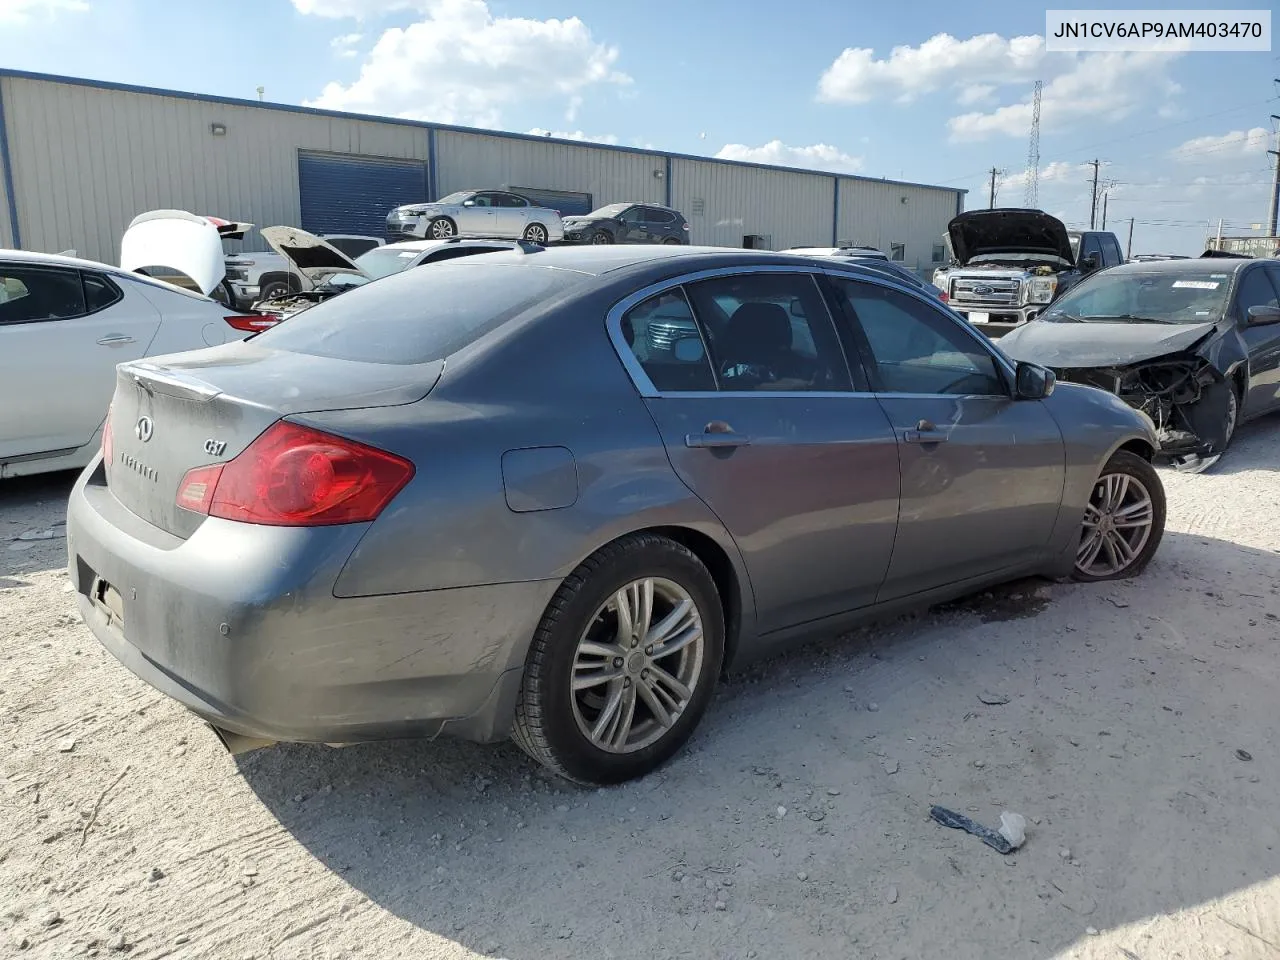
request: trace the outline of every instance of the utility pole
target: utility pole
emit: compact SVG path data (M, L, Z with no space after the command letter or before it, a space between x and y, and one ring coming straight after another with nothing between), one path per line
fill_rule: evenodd
M989 209L994 207L996 192L996 181L1000 171L994 167L990 170Z
M1128 233L1128 238L1126 250L1126 260L1130 259L1132 255L1132 244L1134 224L1134 218L1131 216Z
M1088 163L1094 167L1092 182L1091 213L1090 214L1090 230L1094 229L1096 222L1097 202L1098 180L1100 161L1098 158Z
M1277 134L1277 149L1268 150L1268 154L1275 157L1274 174L1270 204L1268 210L1268 228L1267 235L1271 237L1277 236L1277 209L1280 202L1280 134ZM1274 125L1275 121L1280 121L1280 116L1270 115ZM1276 79L1276 83L1280 83L1280 79Z
M1102 214L1101 221L1101 228L1099 229L1105 230L1107 221L1107 209L1109 193L1109 189L1103 192Z

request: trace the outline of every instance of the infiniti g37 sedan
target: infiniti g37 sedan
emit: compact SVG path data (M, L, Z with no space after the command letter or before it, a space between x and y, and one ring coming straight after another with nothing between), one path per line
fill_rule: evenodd
M234 752L279 740L342 743L445 732L487 742L511 736L535 759L575 781L609 784L642 775L667 760L693 732L727 666L874 614L929 604L1028 573L1102 580L1138 574L1159 546L1166 516L1150 421L1113 394L1056 381L1044 367L1015 363L933 299L853 264L761 252L679 247L584 247L484 255L389 277L323 303L244 342L121 366L101 456L86 468L70 497L69 569L83 616L103 644L131 670L211 723ZM646 329L666 316L683 319L690 334L662 341Z

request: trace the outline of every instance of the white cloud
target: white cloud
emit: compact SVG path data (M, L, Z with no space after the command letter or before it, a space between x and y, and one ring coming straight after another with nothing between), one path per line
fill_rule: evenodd
M823 74L819 82L819 100L838 103L862 103L883 97L905 100L949 86L1020 82L1034 78L1035 69L1044 59L1044 40L1038 35L1005 38L995 33L979 35L963 41L942 32L932 37L917 47L899 46L892 49L888 58L877 60L873 48L846 48Z
M1226 159L1252 158L1265 152L1272 138L1271 132L1261 126L1244 131L1233 131L1220 136L1203 136L1189 139L1171 151L1171 155L1175 160L1188 163L1218 163Z
M367 55L358 78L349 84L330 82L308 106L443 122L498 125L503 107L522 101L564 97L570 102L590 87L630 84L631 78L614 68L619 55L617 48L596 41L587 26L578 18L537 20L493 16L484 0L417 0L426 16L406 26L386 29ZM357 8L356 0L293 0L317 15L336 15L331 11ZM392 0L382 0L374 6L385 9Z
M587 134L582 131L554 131L538 127L527 130L528 135L569 140L607 144L619 144L619 138L615 135L611 134L595 135Z
M359 33L353 33L335 37L329 42L336 55L345 58L354 58L360 54L354 47L362 40L363 35Z
M27 23L39 17L51 18L60 13L86 13L90 8L87 0L0 0L0 24L10 24L14 25Z
M957 98L960 105L971 106L989 101L994 95L997 88L992 84L971 84L961 88Z
M336 19L343 18L368 19L403 10L424 10L428 5L424 0L291 0L298 13Z
M1100 53L1086 55L1073 61L1071 68L1050 80L1042 89L1041 129L1053 130L1083 123L1115 122L1129 117L1155 97L1173 97L1181 88L1166 75L1174 53ZM1025 138L1029 132L1032 116L1031 96L1023 100L985 112L973 112L950 118L948 126L952 141L976 141L998 136Z
M831 145L821 143L808 146L795 147L784 144L781 140L775 139L761 146L753 147L741 144L728 144L715 154L716 158L758 163L851 173L859 171L863 165L863 158L848 154Z
M1082 184L1087 176L1091 176L1093 168L1090 164L1059 161L1052 161L1039 169L1038 184L1071 182L1076 181ZM1015 172L998 179L999 188L1007 187L1021 189L1025 187L1027 179L1026 169Z

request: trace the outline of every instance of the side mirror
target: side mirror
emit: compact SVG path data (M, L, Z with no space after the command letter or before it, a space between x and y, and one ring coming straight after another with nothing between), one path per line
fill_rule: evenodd
M1056 384L1056 376L1052 371L1036 364L1025 362L1018 362L1016 369L1016 398L1020 400L1038 400L1043 399L1051 395Z
M1247 325L1252 326L1262 326L1280 323L1280 306L1251 306L1247 312Z
M700 337L683 337L675 341L673 351L676 360L683 363L697 363L703 360L705 351Z
M1085 272L1091 272L1099 268L1099 258L1097 254L1087 254L1080 262L1081 269Z
M472 207L476 206L476 200L467 200L462 203L462 207Z

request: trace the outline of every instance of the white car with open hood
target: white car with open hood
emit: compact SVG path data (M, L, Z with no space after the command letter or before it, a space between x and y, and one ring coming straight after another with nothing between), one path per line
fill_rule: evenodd
M235 312L207 296L223 281L221 237L214 222L179 211L159 211L137 217L122 239L121 267L60 255L0 249L0 381L5 387L5 402L0 404L0 478L84 467L100 446L100 432L115 385L117 363L222 344L256 331L255 318Z

